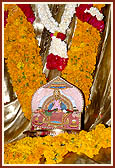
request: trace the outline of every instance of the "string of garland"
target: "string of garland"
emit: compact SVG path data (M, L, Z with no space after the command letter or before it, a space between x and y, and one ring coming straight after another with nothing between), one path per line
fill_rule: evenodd
M98 46L100 41L101 40L99 31L91 25L85 22L83 22L78 19L77 24L77 26L75 30L74 35L70 49L68 52L68 56L69 58L68 63L66 67L62 72L62 77L82 90L85 96L86 106L89 104L90 104L89 96L90 92L90 89L92 85L93 79L92 74L95 69L96 59L97 54L98 50Z
M8 17L6 26L4 29L4 52L5 62L7 63L8 71L12 80L12 84L13 88L17 95L19 101L21 105L23 111L26 118L30 120L31 118L31 102L32 96L37 89L46 83L45 75L43 74L42 73L42 62L41 57L39 54L40 49L37 44L37 40L35 40L35 35L33 27L31 23L27 21L27 17L25 15L18 6L14 5L6 5L5 7L8 11Z
M27 137L22 139L8 144L5 144L4 151L4 160L5 164L39 164L42 157L44 157L46 160L45 164L55 164L59 163L63 160L65 155L69 152L73 152L79 154L84 154L93 159L94 155L98 154L101 148L106 148L111 147L111 129L110 127L106 128L103 124L98 124L95 129L89 132L87 132L83 130L79 133L73 134L64 133L60 134L59 135L54 137L50 136L42 137L33 137L35 138Z
M26 118L30 119L31 115L31 108L30 104L32 95L37 88L39 82L39 87L45 83L45 77L42 73L42 64L40 56L38 58L39 50L40 50L37 46L37 41L36 43L34 31L32 25L28 22L26 17L22 11L15 5L9 5L5 5L5 8L9 13L7 21L8 23L5 29L5 52L4 54L7 59L8 70L12 79L14 90L16 92ZM98 30L86 23L80 22L78 19L78 25L75 31L74 36L72 40L72 46L68 52L69 60L68 65L64 71L62 72L62 76L67 80L75 85L81 89L85 95L86 101L86 107L90 103L88 99L89 97L89 91L92 84L93 79L91 74L95 68L97 49L100 40L100 36ZM101 5L95 6L99 8L104 7ZM24 103L22 97L26 98ZM27 40L30 44L28 46ZM96 36L91 36L94 35Z

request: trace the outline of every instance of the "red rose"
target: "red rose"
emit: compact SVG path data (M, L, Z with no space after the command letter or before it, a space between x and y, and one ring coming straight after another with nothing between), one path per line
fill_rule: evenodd
M104 30L104 21L98 21L96 17L92 17L89 21L88 23L92 25L92 26L96 28L101 32Z
M34 22L35 18L33 11L30 4L17 4L17 5L23 12L27 18L28 21L32 23L31 24Z
M84 14L83 15L83 21L89 23L89 21L92 17L90 13L86 13Z
M58 71L60 71L64 70L65 66L66 67L68 60L68 58L63 58L59 57L58 62L58 66L57 67Z
M62 41L65 40L66 36L65 34L59 32L56 37L56 38L60 38Z
M56 69L57 65L55 59L56 61L55 55L53 55L52 53L48 55L47 58L47 62L46 67L51 70L52 69Z
M85 15L84 11L87 9L89 9L94 5L90 4L80 4L82 5L78 5L80 6L76 8L76 16L82 21L84 21L84 13Z
M76 15L78 18L79 19L84 22L86 22L90 24L94 27L98 29L100 32L104 30L104 21L98 21L96 17L94 15L94 17L89 13L85 13L83 12L87 9L90 9L93 5L92 4L88 4L84 5L81 4L80 6L76 8Z
M50 53L47 57L47 64L46 65L47 69L51 69L50 70L54 69L58 69L58 71L62 71L66 66L67 64L68 58L61 58L61 57L57 55L55 57L55 55L51 53L51 55Z
M4 11L4 28L6 26L7 22L8 15L8 11Z

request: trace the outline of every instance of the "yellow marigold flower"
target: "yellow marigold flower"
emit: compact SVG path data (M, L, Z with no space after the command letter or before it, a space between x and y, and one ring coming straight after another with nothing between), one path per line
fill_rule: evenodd
M17 68L21 69L20 68L22 67L23 69L24 65L22 62L20 62L17 64Z
M7 144L4 145L4 155L5 163L8 164L36 164L40 163L40 159L44 156L46 160L45 164L56 164L61 162L66 154L69 152L73 152L79 154L83 153L89 157L93 159L94 155L98 154L100 149L103 148L111 147L111 128L105 128L104 124L100 124L95 127L95 129L89 132L83 131L83 130L76 134L69 134L66 132L62 134L60 134L54 137L50 136L47 136L43 138L41 137L37 137L33 138L27 137L17 141ZM98 133L99 130L97 129L96 128L100 128L100 132L102 132L103 133ZM95 134L99 134L99 136L95 136Z
M77 24L76 31L75 29L74 35L70 49L68 52L68 56L69 58L68 63L66 67L62 72L62 77L69 81L71 83L78 87L83 91L85 98L86 102L86 106L90 104L89 96L90 94L90 89L93 81L92 76L92 74L95 69L96 60L97 52L98 52L97 48L101 39L100 34L98 30L87 23L85 22L83 22L78 19Z
M5 9L9 11L9 13L7 21L8 22L5 28L4 29L4 36L5 34L4 43L4 55L7 60L6 62L8 67L8 71L10 74L12 80L12 84L14 89L16 92L18 99L22 107L22 111L23 111L26 118L30 120L31 118L31 100L32 96L36 90L44 84L46 83L45 76L42 72L42 60L39 54L40 49L37 45L37 40L35 39L35 35L33 27L31 23L27 21L26 17L19 7L16 5L9 4L5 6ZM21 24L21 20L23 20L23 24Z

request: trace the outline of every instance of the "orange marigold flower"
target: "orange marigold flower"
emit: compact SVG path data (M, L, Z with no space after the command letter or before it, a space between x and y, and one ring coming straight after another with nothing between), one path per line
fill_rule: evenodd
M83 92L85 96L86 106L90 104L89 96L90 94L90 89L93 81L92 76L93 71L95 70L96 58L98 50L97 48L101 39L100 34L98 30L87 23L85 22L83 22L78 19L77 24L76 31L75 29L74 35L70 49L68 51L68 56L69 58L68 63L66 67L62 72L62 77L69 81L71 83L75 85L80 88Z
M95 7L99 9L100 11L101 9L101 8L105 7L105 4L93 4L93 7Z
M34 92L40 87L44 84L46 83L45 76L42 72L42 62L41 57L39 54L40 49L37 44L34 31L32 24L28 22L24 14L18 6L9 4L10 5L5 5L5 10L9 10L9 13L7 21L8 22L5 28L4 29L4 37L5 35L4 42L4 55L7 60L6 61L11 78L13 87L16 92L19 101L22 107L22 111L23 111L26 118L30 120L31 118L31 99Z

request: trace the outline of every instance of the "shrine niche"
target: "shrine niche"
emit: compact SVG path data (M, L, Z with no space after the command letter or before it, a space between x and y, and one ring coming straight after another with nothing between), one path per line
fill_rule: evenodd
M32 98L32 115L31 119L32 127L33 130L44 129L55 129L53 128L60 129L73 129L80 130L81 128L81 113L83 112L84 102L83 96L80 90L76 87L72 85L60 77L58 76L42 87L37 90L34 94Z

